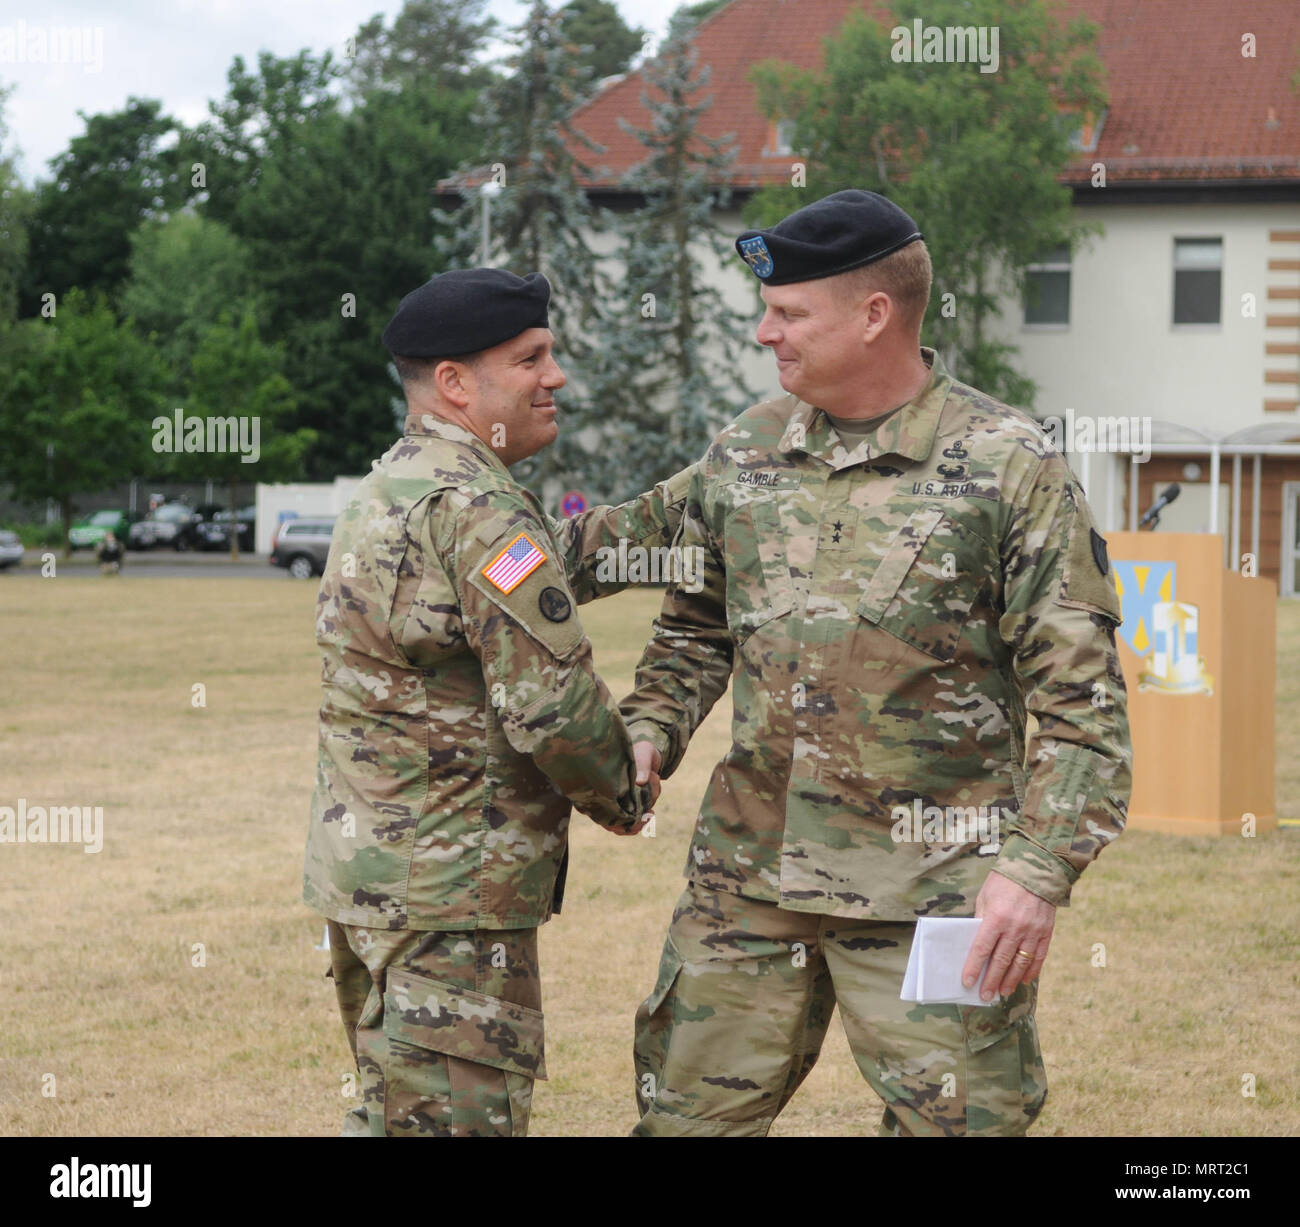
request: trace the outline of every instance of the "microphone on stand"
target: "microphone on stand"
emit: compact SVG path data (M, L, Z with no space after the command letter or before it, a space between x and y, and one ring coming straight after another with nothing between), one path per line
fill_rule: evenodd
M1153 530L1158 526L1160 512L1180 495L1180 486L1177 482L1167 487L1157 500L1141 517L1138 524L1139 529L1150 523Z

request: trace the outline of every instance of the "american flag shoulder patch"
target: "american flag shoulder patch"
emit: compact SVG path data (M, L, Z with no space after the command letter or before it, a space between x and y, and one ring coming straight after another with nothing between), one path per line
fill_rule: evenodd
M544 562L548 557L525 532L521 532L490 562L482 569L481 574L501 592L508 594Z

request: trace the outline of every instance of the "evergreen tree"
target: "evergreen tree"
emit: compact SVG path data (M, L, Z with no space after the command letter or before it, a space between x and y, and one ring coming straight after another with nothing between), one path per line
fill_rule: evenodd
M714 433L756 398L741 374L741 353L752 341L752 319L730 308L708 272L705 263L728 264L736 259L731 237L715 226L715 211L727 204L727 179L736 152L733 139L706 139L699 130L700 117L710 108L709 69L698 67L697 52L688 37L678 37L640 69L648 87L641 97L652 122L644 130L623 124L645 146L648 156L623 178L621 186L644 197L644 206L625 220L618 258L625 270L617 295L617 310L596 363L596 397L607 409L606 452L618 456L616 497L628 497L699 458Z
M243 56L236 56L227 74L227 95L219 102L209 102L210 119L183 135L177 161L187 169L196 161L204 166L204 214L231 226L239 234L239 211L262 182L265 168L299 145L318 122L340 111L336 86L342 71L328 51L318 58L305 49L292 57L277 57L265 50L259 53L256 72L249 72Z
M626 72L632 61L642 48L647 32L639 27L629 27L611 0L570 0L559 11L560 29L563 36L596 80Z
M352 40L345 72L353 95L360 97L378 90L396 91L414 89L433 91L485 86L491 78L490 69L476 61L488 38L496 31L496 19L482 16L487 0L407 0L389 28L385 28L383 14L377 14L361 26Z
M542 272L551 283L550 327L556 339L556 355L570 382L559 396L561 433L557 443L514 470L553 501L560 481L589 483L604 462L595 448L594 415L584 376L592 351L592 339L602 333L602 301L608 293L590 241L604 226L579 185L592 174L576 150L596 151L596 147L569 124L571 114L590 92L591 73L571 53L563 38L558 15L541 0L534 0L524 23L510 32L509 74L485 94L479 125L485 135L486 176L501 189L490 201L490 243L485 255L481 245L482 198L475 184L485 176L482 170L462 175L464 204L451 216L442 249L451 266L495 266L519 273Z

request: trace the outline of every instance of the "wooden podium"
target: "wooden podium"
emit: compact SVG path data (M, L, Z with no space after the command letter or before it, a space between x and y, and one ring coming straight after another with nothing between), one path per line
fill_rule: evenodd
M1124 620L1116 636L1127 689L1134 760L1129 827L1185 835L1242 835L1244 814L1254 814L1257 833L1277 826L1274 797L1276 604L1278 587L1271 581L1223 569L1223 536L1216 534L1178 534L1155 531L1107 533L1112 576L1120 593Z

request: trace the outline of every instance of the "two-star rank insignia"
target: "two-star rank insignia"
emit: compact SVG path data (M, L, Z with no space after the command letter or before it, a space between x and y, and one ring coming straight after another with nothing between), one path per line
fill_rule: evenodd
M841 540L841 536L843 529L843 525L841 521L837 520L832 526L833 531L832 542L838 544Z

